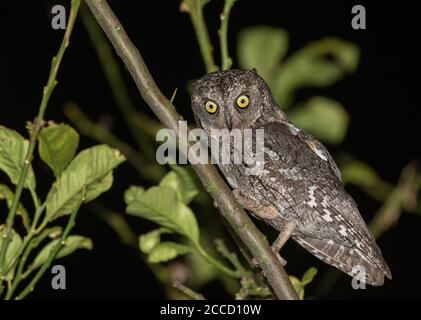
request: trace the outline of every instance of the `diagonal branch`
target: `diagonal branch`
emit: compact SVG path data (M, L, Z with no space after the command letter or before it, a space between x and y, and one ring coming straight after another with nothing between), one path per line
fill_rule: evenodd
M257 260L275 293L279 299L297 299L296 293L287 275L276 256L270 248L266 239L255 226L244 210L237 203L228 187L215 168L209 164L198 164L193 166L205 188L211 195L220 209L222 214L226 219L246 246ZM178 134L178 121L183 120L171 103L162 93L157 86L147 68L140 53L127 36L121 24L105 0L85 0L94 16L105 32L112 43L117 53L121 57L134 80L143 98L164 125Z

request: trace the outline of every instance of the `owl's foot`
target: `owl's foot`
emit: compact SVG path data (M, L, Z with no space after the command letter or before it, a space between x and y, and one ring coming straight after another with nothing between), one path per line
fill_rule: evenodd
M233 193L238 203L248 210L252 212L256 216L262 219L272 220L280 217L279 211L275 206L269 205L265 205L259 204L252 200L242 196L239 189L234 189ZM279 252L289 238L292 234L295 228L295 224L293 221L285 220L283 224L278 236L271 246L272 251L273 251L279 260L282 266L286 266L287 262L286 260L282 258ZM256 267L260 266L257 261L254 257L251 263Z
M234 196L239 204L251 212L256 216L262 219L272 220L279 217L280 216L279 212L275 206L259 204L254 201L243 196L241 194L239 189L234 189L233 192Z
M271 248L275 255L278 259L283 267L285 267L287 263L287 261L280 255L280 251L284 245L291 236L295 228L296 224L292 221L286 220L282 226L282 229L279 234L275 241L272 243ZM256 258L252 258L252 263L255 267L259 267L259 263L258 263Z
M279 234L275 241L272 243L271 248L280 261L283 267L287 264L287 261L281 257L280 253L279 253L281 249L287 241L291 236L294 230L296 225L293 221L287 220L286 219L282 226L282 229Z

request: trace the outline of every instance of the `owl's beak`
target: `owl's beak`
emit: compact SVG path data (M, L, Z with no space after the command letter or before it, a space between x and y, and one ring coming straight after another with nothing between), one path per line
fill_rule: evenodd
M232 128L232 118L233 116L229 108L224 114L225 124L226 122L226 126L230 131Z

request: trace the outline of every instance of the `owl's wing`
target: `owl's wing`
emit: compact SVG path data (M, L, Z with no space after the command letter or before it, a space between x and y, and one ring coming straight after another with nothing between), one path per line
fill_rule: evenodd
M327 161L327 162L332 170L341 182L341 173L336 163L333 158L323 144L316 139L311 135L304 131L300 131L300 135L313 151L314 152L323 160Z
M299 220L297 231L293 236L296 241L319 258L351 275L355 275L353 268L357 265L364 267L368 283L379 285L383 283L384 275L391 277L390 271L382 257L380 250L362 218L354 201L345 191L340 180L340 173L332 157L323 145L311 136L288 123L274 122L264 125L265 149L268 155L265 159L265 167L267 166L271 175L276 175L277 190L289 189L294 201L293 207ZM275 159L269 155L276 153L278 157Z

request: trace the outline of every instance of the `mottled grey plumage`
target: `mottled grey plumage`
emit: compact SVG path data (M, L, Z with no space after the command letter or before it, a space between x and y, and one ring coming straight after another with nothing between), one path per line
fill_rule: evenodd
M231 70L209 74L194 83L192 95L192 106L198 126L202 127L211 137L211 129L243 129L247 128L256 129L263 128L265 149L264 170L257 176L246 174L247 164L219 164L220 169L233 189L239 202L255 216L264 219L268 224L281 231L288 224L294 224L292 238L318 258L355 277L355 266L363 266L366 274L365 282L374 285L383 285L384 275L391 279L391 273L373 237L367 228L353 200L344 189L341 181L340 172L331 156L321 143L289 122L286 116L275 103L269 89L260 76L254 71ZM243 109L235 105L238 97L246 95L249 100L249 106ZM205 110L206 101L213 101L218 107L216 112L210 113Z

